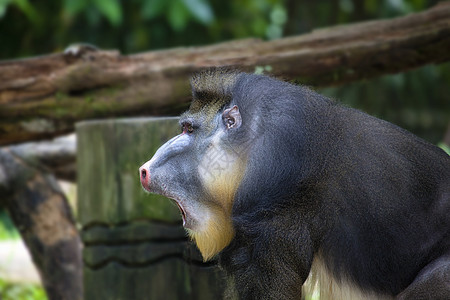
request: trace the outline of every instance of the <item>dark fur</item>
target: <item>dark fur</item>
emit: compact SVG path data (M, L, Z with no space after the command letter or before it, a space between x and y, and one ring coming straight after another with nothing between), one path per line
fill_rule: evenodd
M306 88L295 86L264 76L239 74L229 92L230 105L237 105L242 115L242 131L229 141L237 145L248 143L249 158L246 174L236 194L233 210L233 222L237 235L220 256L220 263L229 274L233 276L240 299L297 299L301 293L301 286L308 276L314 255L321 255L335 277L355 282L360 288L384 294L396 295L408 288L421 271L429 264L450 252L450 157L440 149L396 126L353 109L344 107ZM429 285L437 295L434 299L443 299L450 295L450 287L444 282L439 286ZM440 265L445 276L450 273L449 260L444 259Z

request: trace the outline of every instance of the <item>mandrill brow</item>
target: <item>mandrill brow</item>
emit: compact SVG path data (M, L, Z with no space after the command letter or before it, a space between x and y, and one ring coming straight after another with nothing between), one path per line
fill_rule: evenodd
M450 299L450 157L441 149L390 123L344 106L307 88L294 85L265 76L220 69L205 70L191 78L192 100L189 110L180 116L181 133L164 144L140 169L141 184L146 191L163 195L175 201L181 212L184 227L201 252L205 261L217 256L220 265L229 276L229 297L241 299L306 299L316 289L322 299Z

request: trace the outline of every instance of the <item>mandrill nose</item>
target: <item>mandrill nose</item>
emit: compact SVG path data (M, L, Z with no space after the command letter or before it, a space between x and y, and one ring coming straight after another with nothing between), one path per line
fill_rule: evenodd
M144 189L150 192L150 172L146 169L145 165L144 165L139 168L139 169L141 185L142 185Z

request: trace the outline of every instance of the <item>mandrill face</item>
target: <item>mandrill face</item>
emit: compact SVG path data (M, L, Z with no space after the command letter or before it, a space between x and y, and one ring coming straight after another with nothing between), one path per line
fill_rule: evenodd
M183 221L183 225L187 230L190 236L196 243L205 261L211 258L229 244L235 234L231 220L231 213L234 196L244 174L244 168L246 157L241 152L239 140L235 138L241 134L242 117L238 106L232 103L229 96L212 91L208 91L209 86L204 86L203 78L194 78L192 83L194 88L194 100L189 110L180 117L181 133L170 140L160 147L152 158L141 166L139 170L141 184L146 191L159 194L171 199L178 205Z

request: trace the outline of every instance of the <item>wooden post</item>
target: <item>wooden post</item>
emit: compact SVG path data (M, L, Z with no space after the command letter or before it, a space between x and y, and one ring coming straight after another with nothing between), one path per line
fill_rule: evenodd
M82 229L84 269L85 300L110 299L136 300L145 299L221 299L224 288L224 275L215 263L203 263L196 247L188 240L184 231L178 209L171 201L163 197L145 193L140 185L138 169L141 164L150 159L159 146L180 131L177 118L139 118L129 119L83 122L77 125L78 203L78 214Z

